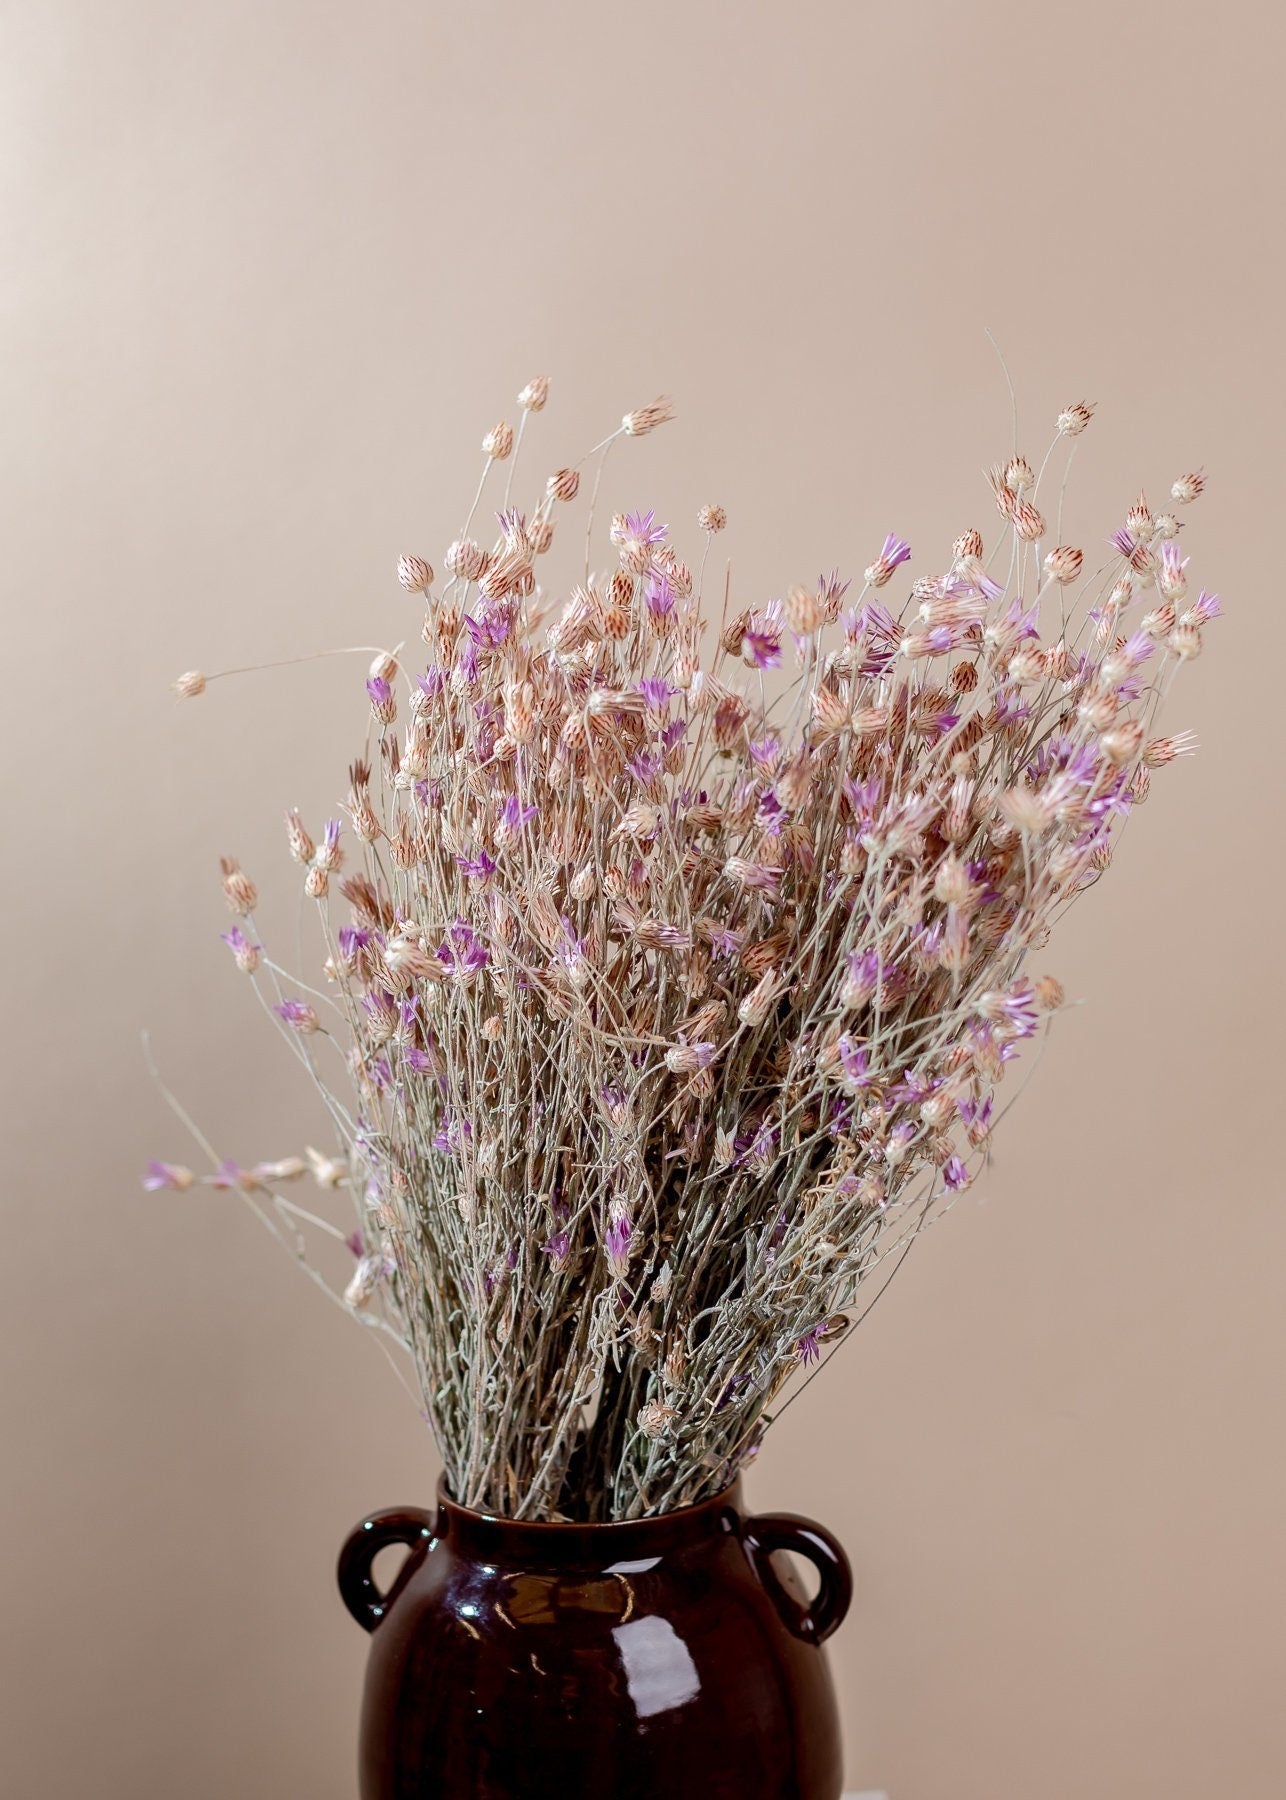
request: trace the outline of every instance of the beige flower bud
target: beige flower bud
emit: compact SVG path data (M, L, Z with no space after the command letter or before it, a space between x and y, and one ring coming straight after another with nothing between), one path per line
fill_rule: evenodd
M517 396L517 404L525 411L537 412L543 409L547 401L550 389L550 377L543 375L538 375L526 384Z
M674 405L668 397L662 396L646 406L625 414L622 420L622 429L631 437L641 437L674 418Z
M699 529L709 533L718 533L727 527L727 513L723 506L716 504L706 504L699 509L697 517Z
M783 611L788 630L798 635L806 636L818 631L826 620L821 600L816 593L801 586L790 588L785 600Z
M186 699L198 697L204 692L207 685L207 678L201 671L191 670L180 675L172 684L172 689L177 697Z
M1058 415L1057 430L1062 435L1077 437L1083 432L1091 421L1096 405L1081 402L1067 408Z
M486 551L473 539L454 540L449 546L445 555L445 564L449 574L470 581L476 581L484 571L488 560Z
M508 423L502 420L485 435L482 441L482 452L493 460L505 460L512 452L514 440L513 429Z
M666 1437L674 1420L678 1415L674 1407L659 1399L651 1399L641 1408L637 1416L637 1423L642 1434L651 1441L658 1441Z
M1028 502L1020 501L1013 510L1013 524L1017 536L1025 542L1034 542L1043 536L1046 530L1046 523L1042 514Z
M399 558L397 566L397 576L401 585L409 592L423 592L430 586L434 578L434 572L431 565L422 558L412 555L404 555Z
M1182 660L1191 660L1200 654L1203 646L1201 631L1195 623L1181 623L1169 635L1166 641L1169 648Z
M576 468L562 468L549 477L546 484L546 493L551 499L561 502L570 502L576 498L580 483L580 474Z
M1100 741L1100 747L1109 760L1119 766L1131 761L1138 753L1143 743L1144 727L1139 720L1129 720L1103 735Z
M1035 996L1043 1011L1055 1011L1063 1006L1065 999L1065 991L1061 983L1050 974L1040 978L1035 984Z
M258 899L258 891L251 879L245 874L236 860L231 858L221 858L220 865L223 877L223 890L229 909L239 916L246 916L253 911Z
M1044 559L1044 566L1047 573L1057 584L1066 586L1075 583L1081 572L1083 560L1083 552L1078 548L1067 546L1059 546L1049 552Z

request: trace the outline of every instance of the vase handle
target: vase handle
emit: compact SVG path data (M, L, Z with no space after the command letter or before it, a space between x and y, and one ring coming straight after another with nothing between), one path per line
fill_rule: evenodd
M373 1513L356 1526L347 1539L339 1556L337 1577L340 1593L351 1614L366 1631L372 1632L385 1616L412 1558L408 1558L389 1592L381 1593L373 1579L372 1564L381 1550L395 1544L402 1544L413 1550L435 1536L435 1522L432 1515L416 1507L400 1507Z
M848 1612L852 1597L852 1575L847 1556L837 1540L820 1525L804 1517L784 1513L753 1516L745 1521L742 1534L757 1576L769 1594L789 1631L803 1641L820 1646L839 1626ZM769 1560L775 1551L788 1551L801 1555L815 1566L821 1583L812 1603L802 1605L788 1592Z

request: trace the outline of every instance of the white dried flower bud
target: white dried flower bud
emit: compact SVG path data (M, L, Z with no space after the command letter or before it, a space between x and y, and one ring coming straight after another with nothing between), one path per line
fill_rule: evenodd
M674 1407L659 1399L654 1399L647 1402L640 1410L637 1416L638 1425L642 1434L651 1441L660 1441L666 1437L674 1420L678 1415Z
M1095 404L1081 402L1067 408L1057 416L1057 430L1061 435L1078 436L1086 429L1092 418L1095 408Z
M1174 482L1171 489L1171 497L1180 504L1190 504L1204 491L1205 479L1202 471L1194 471L1183 476Z
M775 970L769 968L738 1006L737 1015L740 1022L748 1028L755 1029L763 1023L774 1006L785 985L784 980Z
M1077 581L1081 572L1083 560L1083 552L1078 548L1067 546L1059 546L1048 553L1044 559L1044 566L1048 575L1059 585L1071 585Z
M579 489L580 481L579 471L574 468L561 468L549 477L546 484L546 492L549 497L560 502L569 502L575 499Z
M385 1252L381 1251L371 1255L363 1256L358 1263L356 1272L344 1292L345 1303L355 1311L361 1311L370 1303L380 1284L392 1270L392 1264Z
M1003 816L1015 829L1026 835L1037 836L1047 830L1053 820L1053 811L1047 799L1030 788L1016 787L1002 794L999 805Z
M550 377L543 375L538 375L526 384L517 396L517 404L525 411L537 412L543 409L547 401L550 389Z
M1145 496L1142 493L1126 514L1125 528L1138 545L1148 544L1154 534L1154 523L1151 511Z
M801 586L791 587L787 594L783 609L785 621L789 630L797 635L804 636L814 634L825 622L825 613L820 597L814 592Z
M180 675L172 684L172 689L178 698L197 698L204 692L207 685L207 678L201 671L191 670Z
M1166 640L1169 648L1182 660L1191 660L1200 654L1202 649L1202 636L1199 627L1194 623L1181 623L1175 627Z
M699 529L709 533L718 533L727 527L727 513L723 506L716 504L706 504L699 509L697 519Z
M622 420L622 427L626 434L635 437L645 435L675 417L673 404L668 397L662 396L646 406L625 414Z
M1193 732L1183 732L1175 735L1152 740L1145 745L1142 758L1146 767L1153 768L1163 767L1179 756L1194 753L1199 746Z
M234 858L221 858L220 863L223 879L223 889L226 901L231 911L240 916L246 916L253 911L258 899L258 890Z
M973 893L973 883L964 860L953 852L946 852L936 871L934 882L934 895L940 902L961 907L967 905Z
M288 833L288 845L292 860L301 865L306 865L311 862L315 851L315 844L304 826L299 810L291 807L286 814Z
M1129 720L1104 734L1100 741L1100 746L1105 756L1113 763L1119 766L1131 761L1138 753L1143 743L1144 727L1139 720Z
M485 570L488 559L487 552L474 539L453 540L447 549L444 561L449 574L469 581L476 581Z
M339 1159L326 1156L310 1146L306 1146L305 1153L310 1170L317 1185L325 1189L336 1189L346 1184L348 1177L348 1169L346 1163Z
M397 566L397 576L401 585L409 592L425 592L434 580L434 572L431 565L422 558L412 555L404 555L399 558Z
M399 674L399 666L396 660L389 652L379 652L371 662L368 673L371 679L392 682Z
M484 436L481 447L484 454L493 460L505 460L512 452L514 440L513 428L503 419Z
M298 1156L257 1164L254 1172L261 1180L281 1182L297 1180L305 1174L308 1165Z
M1037 508L1025 501L1019 501L1013 509L1012 518L1016 535L1025 542L1034 542L1044 535L1046 528L1046 521Z
M1063 1006L1065 999L1065 991L1061 983L1054 976L1046 975L1037 980L1034 991L1038 1003L1043 1011L1055 1011Z

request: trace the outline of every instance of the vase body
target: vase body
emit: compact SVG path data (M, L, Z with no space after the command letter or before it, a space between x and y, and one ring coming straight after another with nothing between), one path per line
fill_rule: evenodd
M409 1507L373 1515L353 1531L340 1558L340 1590L353 1615L372 1633L361 1728L361 1800L750 1800L838 1800L843 1782L835 1697L821 1644L847 1611L851 1583L842 1550L820 1527L791 1515L746 1516L735 1486L713 1500L656 1518L611 1525L544 1525L492 1518L457 1506L442 1492L433 1514ZM410 1553L387 1595L370 1575L373 1557L389 1543L405 1543ZM792 1571L772 1559L777 1550L796 1551L816 1564L821 1587L809 1603Z

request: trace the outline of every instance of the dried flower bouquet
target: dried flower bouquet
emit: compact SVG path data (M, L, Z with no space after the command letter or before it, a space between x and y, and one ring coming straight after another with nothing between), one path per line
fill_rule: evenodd
M379 654L366 684L370 712L342 811L316 842L294 811L287 834L325 951L319 990L289 979L258 941L255 884L230 858L222 882L237 921L224 940L321 1090L338 1135L334 1154L308 1153L317 1184L351 1191L355 1269L343 1303L410 1353L452 1490L463 1503L524 1519L629 1519L674 1508L719 1490L755 1452L797 1375L829 1354L913 1238L970 1184L989 1151L998 1088L1019 1048L1063 1000L1057 980L1025 973L1056 915L1108 868L1115 831L1191 738L1158 735L1155 717L1179 665L1198 654L1218 597L1189 597L1179 511L1202 492L1200 473L1175 481L1168 513L1136 501L1095 567L1049 534L1034 470L1017 454L989 474L1002 529L988 556L977 529L957 537L940 573L907 581L908 545L890 534L855 594L835 575L741 611L709 568L724 509L703 506L695 575L651 511L611 520L611 566L556 598L536 578L559 522L616 439L642 437L671 417L664 400L633 413L578 466L558 469L526 512L509 505L515 455L549 388L538 378L520 394L521 429L500 424L483 439L483 482L440 581L419 556L398 563L402 587L424 600L424 653L413 670ZM302 1257L304 1231L345 1232L286 1193L308 1165L295 1158L248 1168L220 1161L205 1182L239 1192ZM493 539L469 535L488 485L508 467ZM1086 430L1091 407L1061 413L1050 452ZM185 1167L153 1163L149 1184L182 1189L196 1179ZM208 679L193 671L175 685L194 697Z

